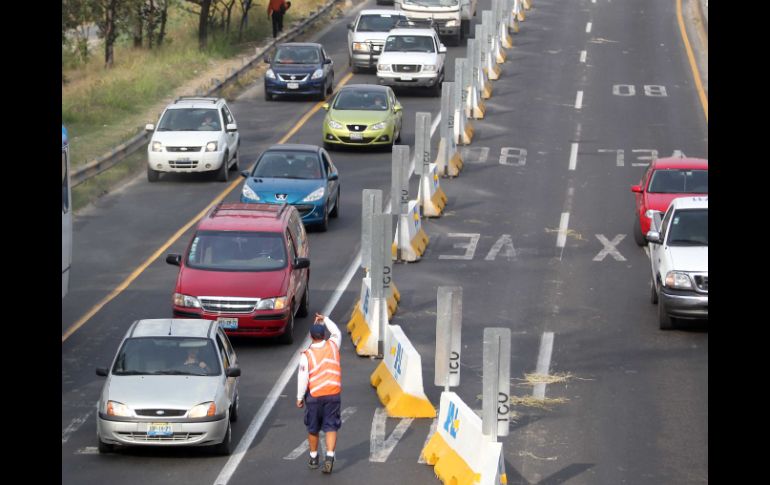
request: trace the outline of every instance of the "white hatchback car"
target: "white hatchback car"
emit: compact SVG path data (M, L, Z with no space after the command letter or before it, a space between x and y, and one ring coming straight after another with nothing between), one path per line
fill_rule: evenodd
M227 336L214 320L199 319L152 319L135 321L129 328L109 369L96 368L97 375L107 377L97 405L97 429L98 449L101 454L111 451L117 446L212 446L217 454L229 455L231 451L231 423L238 418L238 383L241 372L235 352Z
M426 87L430 89L432 95L437 97L441 95L441 84L444 79L444 65L447 49L440 41L438 35L433 28L397 28L390 31L377 64L377 76L379 84L395 87Z
M211 97L181 97L167 107L161 115L157 128L151 124L146 125L146 131L155 131L148 146L148 156L147 177L150 182L157 181L161 172L214 172L219 181L227 182L229 170L237 170L239 166L239 150L240 140L236 122L224 99Z

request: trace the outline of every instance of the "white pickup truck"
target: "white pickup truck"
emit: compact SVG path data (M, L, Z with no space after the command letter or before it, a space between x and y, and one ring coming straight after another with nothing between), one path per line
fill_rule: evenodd
M444 79L444 66L447 49L440 41L439 36L433 28L397 28L390 31L377 64L377 78L379 84L394 87L417 87L428 88L432 96L437 97L441 95L441 84Z
M659 212L654 214L651 229L645 236L648 241L652 273L651 290L651 301L658 304L658 316L661 329L670 329L674 327L672 318L679 319L708 319L708 196L704 197L683 197L674 199L662 219Z
M471 37L471 20L476 14L478 0L394 0L395 8L404 12L409 19L431 19L437 24L439 36L453 39L450 45L460 45L463 38Z

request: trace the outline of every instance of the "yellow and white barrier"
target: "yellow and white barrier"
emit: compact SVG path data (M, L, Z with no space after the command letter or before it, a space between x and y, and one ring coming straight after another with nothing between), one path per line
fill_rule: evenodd
M500 45L505 49L509 49L513 47L513 40L508 31L508 20L511 11L508 7L510 0L500 0L497 4L497 9L496 20L498 28L498 37L500 41Z
M522 9L521 4L521 0L513 0L513 6L509 14L509 27L514 33L518 33L520 27L519 22L524 19L519 17Z
M371 280L368 275L362 278L360 297L356 302L350 319L347 325L347 330L351 335L352 342L356 347L356 351L358 355L377 355L377 343L379 339L379 325L374 326L370 324L373 306L373 299L371 295Z
M443 211L447 201L447 196L441 188L439 181L438 167L436 163L430 163L428 173L421 176L418 192L418 199L421 203L423 215L427 217L439 217Z
M532 4L531 0L522 0L524 7L526 10L530 10L532 5Z
M482 55L481 55L483 70L490 80L498 80L502 71L497 64L494 51L495 40L495 29L491 17L492 12L486 10L482 12L482 25L476 25L477 32L481 29L481 35L479 37L482 41ZM491 97L491 85L489 92Z
M507 483L502 456L502 444L494 441L482 434L482 419L475 413L453 392L442 392L436 431L422 451L422 456L429 465L434 465L434 472L444 484L465 485L494 485Z
M466 107L466 117L476 119L483 119L485 112L485 106L482 100L482 92L485 88L485 76L481 68L480 57L480 40L473 38L467 40L468 62L469 74L468 72L469 85L466 98L467 102Z
M422 227L418 201L412 199L408 204L408 210L407 214L399 216L396 233L392 247L392 252L393 258L403 261L413 262L419 260L421 256L424 252L429 242L429 238ZM396 254L399 249L401 253L400 260Z
M461 89L461 80L453 82L444 82L442 85L440 138L437 155L435 162L438 168L438 172L444 176L456 177L462 168L463 162L456 144L456 130L455 125L457 118L456 116L455 103L457 101L456 90ZM463 117L465 113L460 113Z
M413 418L432 418L436 416L436 410L424 393L422 376L421 357L404 333L399 325L387 325L385 329L384 344L384 357L370 377L370 383L377 389L377 394L390 417Z

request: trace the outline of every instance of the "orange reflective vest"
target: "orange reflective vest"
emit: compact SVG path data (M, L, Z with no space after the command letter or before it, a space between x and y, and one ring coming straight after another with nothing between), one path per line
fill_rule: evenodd
M316 348L311 346L304 352L308 360L308 386L311 397L317 397L340 394L341 390L341 371L339 351L334 343L327 340L322 347Z

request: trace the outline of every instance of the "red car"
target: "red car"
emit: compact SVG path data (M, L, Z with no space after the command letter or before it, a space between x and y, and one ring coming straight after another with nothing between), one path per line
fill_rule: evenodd
M642 247L647 244L645 236L649 230L653 211L665 212L673 199L686 196L696 196L702 194L708 194L708 161L705 159L672 157L653 160L642 176L640 185L631 186L631 191L635 193L636 205L636 215L634 225L634 237L637 244Z
M173 316L184 318L203 318L217 321L229 336L278 337L283 344L293 343L294 318L307 316L309 301L309 244L305 230L296 208L290 205L258 204L219 204L200 221L184 256L177 254L167 254L166 262L180 267L173 299Z

